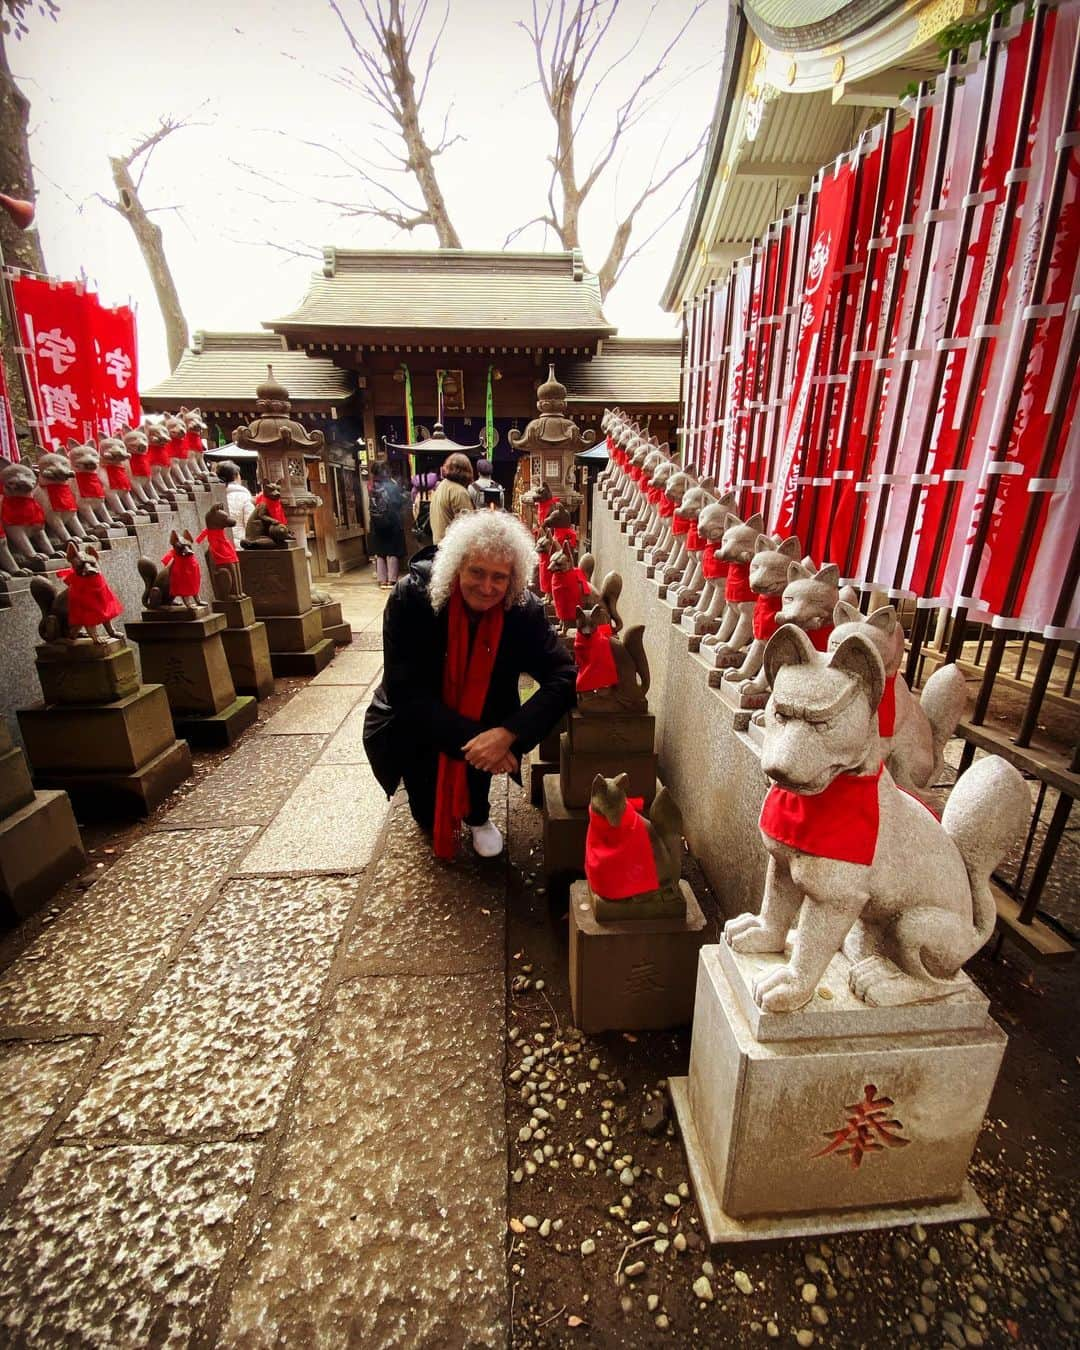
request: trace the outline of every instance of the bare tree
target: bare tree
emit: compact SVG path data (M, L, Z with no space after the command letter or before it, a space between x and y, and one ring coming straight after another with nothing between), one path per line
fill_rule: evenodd
M189 340L189 331L165 251L161 227L150 218L157 212L178 210L175 206L146 208L139 197L142 182L156 147L172 133L194 124L189 120L163 117L155 131L141 140L127 155L109 157L117 199L98 197L127 220L134 234L150 275L164 323L170 368L175 369Z
M641 38L658 4L653 0L637 40L612 59L608 59L609 34L621 0L531 0L531 19L517 22L533 43L540 86L556 128L555 153L549 157L551 173L547 196L549 210L511 232L506 244L537 222L553 230L566 250L580 248L580 220L584 205L614 162L627 136L664 95L663 78L672 54L707 1L696 0L681 26L615 109L613 123L601 150L583 172L575 157L579 136L600 90L641 43ZM664 146L654 161L646 185L619 216L607 253L597 272L602 296L608 293L627 266L679 210L692 182L661 223L633 248L629 248L636 220L645 204L658 195L698 153L707 134L668 163L662 162Z
M376 143L391 158L390 172L411 174L423 200L420 206L385 183L386 166L367 165L357 157L340 156L367 187L371 197L361 205L341 206L348 214L371 216L386 220L407 231L430 225L436 232L440 247L461 249L461 240L452 222L436 173L434 160L460 138L448 136L449 109L445 115L440 139L432 146L421 125L421 111L440 40L449 14L449 0L437 33L429 45L419 88L412 68L417 44L428 10L429 0L419 0L410 16L404 0L356 0L363 23L359 35L347 19L338 0L328 0L342 26L360 69L352 84L383 120L378 130L402 143L396 150L379 138Z

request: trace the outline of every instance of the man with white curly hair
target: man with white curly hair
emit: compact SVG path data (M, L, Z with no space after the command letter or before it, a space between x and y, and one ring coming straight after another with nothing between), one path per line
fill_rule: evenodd
M475 851L485 858L501 853L504 838L489 816L489 784L494 773L518 774L522 755L539 742L574 704L576 671L570 655L556 637L538 599L527 590L534 559L534 540L520 519L500 512L471 512L452 521L437 552L429 549L418 554L386 603L383 633L384 677L365 718L364 743L376 777L390 796L403 778L413 816L423 828L432 830L436 855L453 858L462 820L469 825ZM517 688L523 672L533 676L539 687L522 706Z

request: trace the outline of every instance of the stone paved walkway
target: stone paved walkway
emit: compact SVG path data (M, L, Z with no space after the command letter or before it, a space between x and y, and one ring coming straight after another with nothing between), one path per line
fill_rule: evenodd
M0 974L0 1342L14 1346L455 1346L505 1343L505 1135L502 1083L504 1016L504 873L500 863L436 864L399 799L389 808L362 755L361 720L382 663L377 641L384 597L367 575L335 584L357 640L139 841Z

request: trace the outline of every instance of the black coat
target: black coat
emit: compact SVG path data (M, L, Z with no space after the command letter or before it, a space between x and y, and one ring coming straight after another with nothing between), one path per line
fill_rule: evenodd
M443 670L448 643L449 605L434 613L427 593L433 549L415 557L408 573L388 599L383 620L384 673L365 718L364 745L376 776L389 795L398 787L406 755L441 752L462 759L462 745L482 730L503 725L515 735L510 751L519 758L540 741L575 704L576 666L547 619L540 601L530 594L507 610L481 719L474 721L445 706L441 695ZM531 675L540 686L522 706L517 688L521 674Z
M407 552L403 519L405 496L393 480L384 480L374 485L369 494L371 531L368 551L374 555L389 557L403 557Z

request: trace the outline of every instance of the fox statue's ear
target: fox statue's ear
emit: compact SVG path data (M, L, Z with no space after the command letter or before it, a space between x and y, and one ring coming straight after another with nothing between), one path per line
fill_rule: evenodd
M748 528L760 532L765 530L764 519L761 513L754 513L745 523Z
M866 690L871 710L875 710L880 702L884 690L885 672L882 659L873 643L864 635L856 633L844 639L830 655L829 668L839 670L859 680Z
M834 607L833 614L833 622L835 627L844 623L857 622L862 618L860 611L854 606L844 601L838 601Z
M630 786L630 779L628 774L624 772L617 775L613 781L616 787L625 794Z
M776 674L782 667L794 664L804 664L813 660L814 649L809 639L801 628L792 624L785 624L778 628L769 640L764 652L763 667L770 689L773 686Z
M796 559L800 558L801 550L800 542L797 536L792 536L782 542L777 551L786 556Z
M170 532L170 544L175 547L180 541L180 537L175 529Z
M887 605L876 610L867 617L867 623L883 632L887 635L891 635L896 629L898 618L895 607L891 605Z
M725 519L724 526L725 530L741 526L743 523L739 517L733 513L729 513Z
M70 540L65 551L69 560L74 560L78 555L78 546L74 540Z
M775 544L772 538L767 535L759 533L755 539L754 548L754 553L757 554L766 551L770 551L775 548Z
M814 579L830 586L839 586L839 567L835 564L826 564L815 573Z
M792 561L788 564L787 577L789 583L810 578L813 574L811 570L801 563Z

